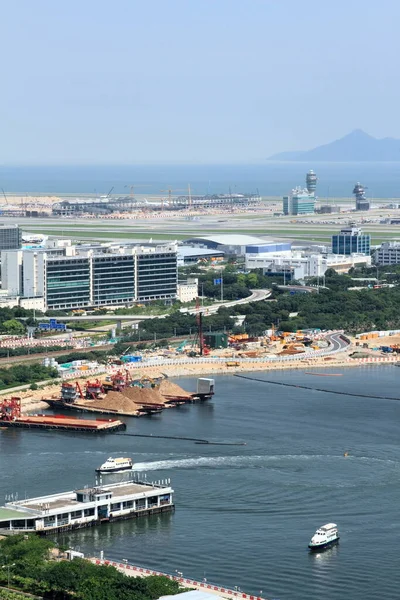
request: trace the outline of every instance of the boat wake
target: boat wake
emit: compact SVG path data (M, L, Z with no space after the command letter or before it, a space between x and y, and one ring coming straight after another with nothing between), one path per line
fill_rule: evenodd
M338 460L336 459L344 460L343 454L325 455L314 455L302 454L292 455L289 454L285 455L218 456L216 456L161 460L149 462L140 462L134 464L134 471L146 471L172 469L213 468L237 468L245 466L247 468L278 467L272 463L299 461ZM346 460L378 461L392 463L398 462L388 459L382 459L371 457L359 456L361 457L348 456ZM286 466L279 465L283 468Z

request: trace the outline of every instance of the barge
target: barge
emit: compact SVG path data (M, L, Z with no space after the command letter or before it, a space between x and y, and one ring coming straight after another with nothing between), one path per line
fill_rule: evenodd
M153 415L161 413L164 407L160 405L149 405L145 406L143 405L136 411L130 412L108 408L98 408L94 407L89 404L81 404L78 402L68 403L61 399L43 399L42 401L46 403L50 408L63 411L72 411L86 413L96 413L106 415L112 415L128 417L137 417Z
M91 487L34 498L8 502L0 508L0 530L15 532L32 532L42 535L73 530L121 520L136 518L158 513L170 512L174 510L173 497L173 490L170 485L170 479L163 482L152 483L137 481L128 481Z
M20 398L14 397L9 400L3 400L0 404L0 429L13 428L38 429L92 433L110 433L118 431L122 431L126 429L126 424L118 419L82 419L60 415L21 415L21 402Z

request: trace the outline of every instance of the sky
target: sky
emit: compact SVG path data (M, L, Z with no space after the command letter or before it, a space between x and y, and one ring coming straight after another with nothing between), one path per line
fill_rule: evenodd
M0 103L1 127L0 164L64 165L158 163L247 163L263 161L274 152L308 149L333 140L358 127L377 137L400 137L400 82L398 75L400 1L391 0L162 0L2 0L0 10L1 27L0 50L2 57Z

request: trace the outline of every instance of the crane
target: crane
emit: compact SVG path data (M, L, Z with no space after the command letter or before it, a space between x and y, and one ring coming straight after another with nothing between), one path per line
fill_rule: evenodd
M159 190L163 193L168 193L168 198L169 206L172 206L172 194L173 192L186 191L186 189L185 188L179 189L173 189L169 188L164 190ZM163 209L164 207L164 198L161 199L162 207Z
M5 192L3 188L0 189L2 190L7 206L8 204L8 200Z

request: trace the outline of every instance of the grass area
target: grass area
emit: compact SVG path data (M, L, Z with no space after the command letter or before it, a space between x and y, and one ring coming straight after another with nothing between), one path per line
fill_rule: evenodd
M83 238L93 240L100 240L104 239L108 240L119 239L144 239L151 238L154 240L167 240L184 239L188 237L188 235L176 234L175 233L167 234L146 231L134 233L130 231L124 232L110 231L110 233L102 232L92 233L88 233L84 231L70 231L66 229L61 230L47 229L44 227L40 228L32 228L28 229L34 233L44 233L44 234L56 236L71 237L75 239L79 239Z

